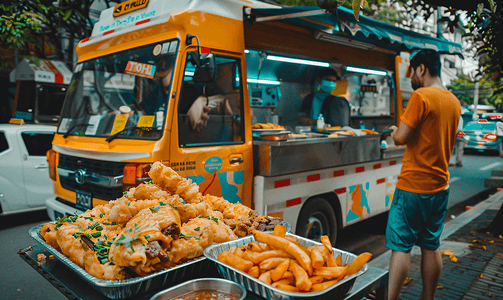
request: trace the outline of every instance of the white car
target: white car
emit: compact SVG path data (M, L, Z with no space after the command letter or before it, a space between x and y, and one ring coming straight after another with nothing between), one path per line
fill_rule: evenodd
M46 153L52 146L52 141L57 127L52 125L30 124L17 125L15 124L0 124L0 215L4 215L45 209L45 200L49 197L54 195L52 184L48 171L48 163L46 157Z

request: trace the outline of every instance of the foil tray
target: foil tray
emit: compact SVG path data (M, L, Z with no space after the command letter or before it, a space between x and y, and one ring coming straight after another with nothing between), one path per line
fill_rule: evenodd
M208 268L214 268L216 264L202 256L176 266L146 276L117 281L99 279L91 275L73 262L64 255L46 243L44 239L40 237L39 233L44 224L40 224L31 228L29 231L30 236L38 242L57 259L70 269L75 272L76 276L86 282L103 295L111 299L125 299L152 290L164 287L169 287L185 281L200 277L199 274L205 274Z
M217 244L213 244L204 250L204 256L216 263L219 272L224 278L240 284L250 291L266 299L275 300L293 300L336 299L342 299L351 289L357 277L366 272L369 267L366 263L360 271L342 280L336 284L322 291L316 292L302 293L290 292L278 289L259 280L237 269L218 261L219 254L224 250L228 250L232 247L239 247L255 241L253 235L250 235L239 239L228 242ZM357 256L351 253L339 249L333 248L333 253L334 257L341 256L342 264L351 264ZM307 247L315 244L322 245L322 244L296 235L287 233L296 237L299 243Z

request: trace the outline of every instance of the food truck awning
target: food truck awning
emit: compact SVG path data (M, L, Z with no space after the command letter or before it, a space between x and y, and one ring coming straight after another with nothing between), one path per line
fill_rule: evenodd
M461 45L444 39L426 35L404 29L361 15L358 22L354 16L353 11L347 8L339 6L337 9L337 15L326 13L317 6L297 6L295 7L269 8L255 8L248 11L250 13L246 16L251 22L279 21L307 28L313 31L314 37L318 39L370 50L374 47L378 47L387 49L398 52L403 51L411 51L419 49L433 49L442 54L456 54L463 58Z
M68 69L64 63L60 61L56 61L40 59L37 61L23 59L9 75L10 82L23 81L32 81L48 83L69 84L71 80L72 72Z

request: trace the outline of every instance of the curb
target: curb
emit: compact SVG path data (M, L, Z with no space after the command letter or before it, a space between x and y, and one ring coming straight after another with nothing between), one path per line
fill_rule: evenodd
M454 219L446 223L443 230L440 240L442 241L447 238L451 235L470 222L487 210L499 210L503 203L503 190L494 194L487 199L479 203L470 209L462 213ZM379 268L385 269L389 269L389 265L391 256L391 250L387 250L387 251L377 257L369 262L369 265Z

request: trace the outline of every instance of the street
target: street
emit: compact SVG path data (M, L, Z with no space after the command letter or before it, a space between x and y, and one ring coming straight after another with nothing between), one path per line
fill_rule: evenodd
M29 229L36 225L49 220L45 211L9 216L4 216L0 218L1 229L0 234L1 243L0 248L1 258L0 262L4 271L0 273L0 292L3 299L67 299L46 280L19 257L18 251L36 243L28 234ZM473 205L485 199L494 189L484 188L484 179L490 176L491 170L500 170L503 165L503 159L493 154L470 153L465 155L463 168L450 167L451 178L450 182L451 188L449 200L449 210L446 218L447 222L464 211L467 205ZM336 247L356 254L366 251L371 252L376 257L386 251L384 244L384 236L387 219L386 213L347 228L339 236Z

